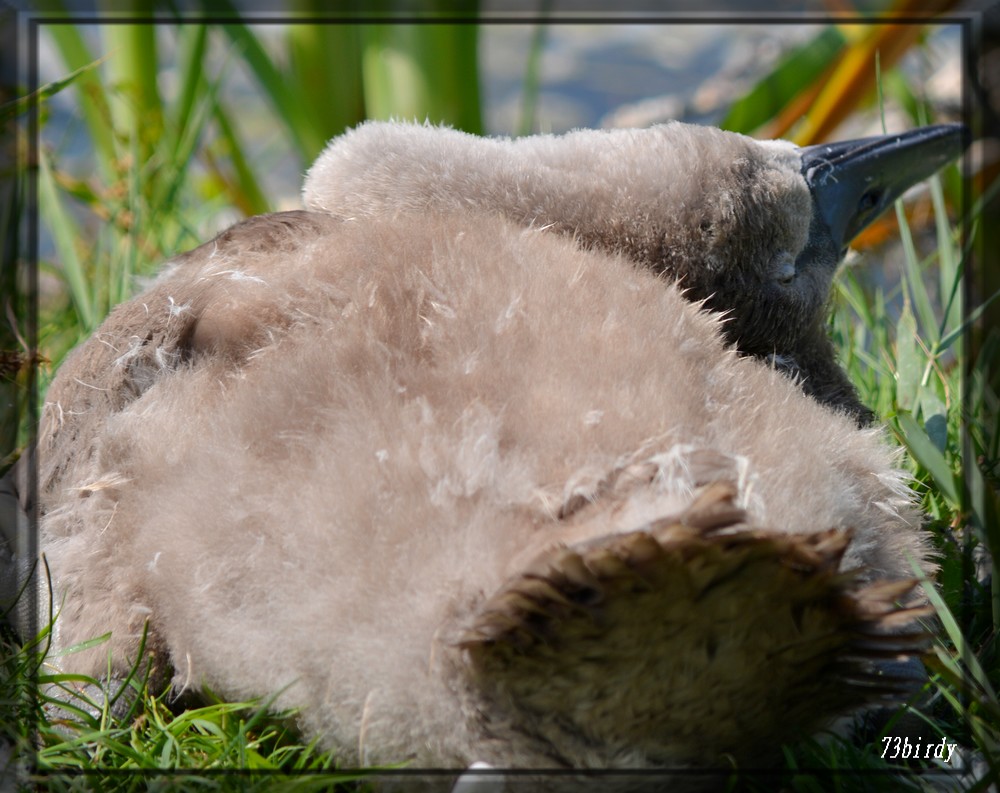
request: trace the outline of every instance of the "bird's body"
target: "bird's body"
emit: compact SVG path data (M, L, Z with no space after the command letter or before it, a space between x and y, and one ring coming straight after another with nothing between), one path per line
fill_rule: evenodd
M892 688L892 680L865 684L873 658L912 650L910 598L911 558L931 570L919 514L878 430L859 430L851 414L819 404L773 366L728 347L721 319L649 267L637 266L626 245L590 245L461 200L354 213L321 210L307 186L309 211L254 217L171 263L148 291L116 309L97 333L65 362L49 392L39 447L41 541L54 577L62 647L112 631L110 644L63 658L66 670L101 675L110 649L117 673L129 668L146 624L159 671L171 666L175 683L239 699L280 693L275 705L301 707L301 724L349 765L410 760L416 765L463 767L478 759L498 766L619 767L715 764L724 753L749 761ZM795 212L767 238L767 258L808 245L810 213ZM808 201L804 187L787 178L783 206Z
M879 437L807 399L779 372L725 348L717 320L684 300L675 289L619 257L580 253L572 242L495 219L427 216L349 224L318 215L258 218L182 259L153 289L113 313L101 334L68 361L50 396L51 446L42 448L42 461L74 461L57 472L43 462L45 547L59 592L66 592L59 638L67 646L111 630L114 658L129 662L148 619L151 645L173 664L176 682L240 699L289 688L277 704L304 706L303 722L352 760L388 762L413 756L422 765L461 765L469 762L614 765L613 752L563 756L530 739L489 743L490 729L474 725L478 705L457 642L490 596L548 547L637 530L683 512L707 483L729 483L750 527L790 533L855 530L843 568L865 567L865 580L909 578L904 552L926 558L918 517ZM123 376L114 413L89 430L83 406L110 373ZM101 674L107 647L64 659L69 668ZM645 465L645 476L616 491L617 471ZM165 328L145 344L135 321ZM281 257L271 256L276 239L288 242ZM691 762L660 751L657 761Z

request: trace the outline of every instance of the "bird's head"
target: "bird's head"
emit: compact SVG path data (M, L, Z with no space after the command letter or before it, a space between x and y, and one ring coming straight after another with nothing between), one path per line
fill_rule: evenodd
M681 194L667 190L668 202L648 233L619 234L618 249L678 281L690 297L727 316L723 332L742 352L758 356L781 355L793 357L823 332L832 278L851 241L910 187L928 177L963 152L965 128L957 123L919 128L908 132L798 148L784 141L761 141L698 127L694 144L685 146L688 156ZM614 235L601 240L606 247L614 247Z

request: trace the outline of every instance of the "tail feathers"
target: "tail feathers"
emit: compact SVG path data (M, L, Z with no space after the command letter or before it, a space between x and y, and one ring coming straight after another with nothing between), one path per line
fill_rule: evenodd
M861 706L900 697L912 689L913 680L879 673L877 662L920 653L929 637L914 624L929 609L897 605L914 589L914 580L860 584L857 571L839 570L851 533L833 529L797 535L747 528L743 511L734 505L735 488L726 482L705 486L686 511L633 531L548 549L486 601L455 642L467 651L470 671L485 694L502 710L529 715L533 733L555 745L620 744L622 753L640 750L651 763L711 763L726 752L753 762L779 750L779 745Z

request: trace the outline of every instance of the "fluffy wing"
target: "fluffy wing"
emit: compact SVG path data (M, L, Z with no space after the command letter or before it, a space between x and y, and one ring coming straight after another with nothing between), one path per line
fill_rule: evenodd
M549 549L489 598L457 641L467 652L475 676L500 706L534 712L537 735L557 746L573 740L617 746L622 753L641 748L665 763L710 763L729 753L743 761L758 761L779 751L780 741L795 738L848 709L907 693L906 681L878 674L872 662L920 651L927 639L915 621L926 609L897 607L896 602L913 588L912 580L859 586L856 573L838 570L851 533L834 529L796 535L747 529L730 484L718 482L704 488L685 513L651 523L636 531Z

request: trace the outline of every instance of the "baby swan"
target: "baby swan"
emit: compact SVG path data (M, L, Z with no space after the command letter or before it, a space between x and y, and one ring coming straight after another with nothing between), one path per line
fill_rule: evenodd
M781 744L901 690L902 682L878 673L875 660L911 654L922 645L909 558L932 570L918 511L878 431L857 429L855 415L820 404L772 366L729 347L726 320L685 295L636 253L654 192L645 179L615 190L566 166L565 179L582 193L570 220L553 216L537 173L556 166L511 164L492 204L484 181L463 200L454 178L486 179L445 132L411 127L440 149L386 148L383 165L332 146L310 173L305 196L313 209L255 217L171 261L148 291L115 309L100 329L65 361L49 390L39 445L41 542L52 576L61 648L110 632L109 643L60 658L65 671L101 676L110 651L114 673L126 673L147 627L155 680L239 699L276 695L275 708L297 707L302 730L334 750L343 766L409 762L411 766L573 768L717 767L728 757L758 766L775 758ZM802 255L816 220L796 149L764 144L773 190L746 204L795 207L787 216L752 215L774 225L754 261ZM717 232L680 240L709 268L720 267L735 209L712 216ZM339 193L337 160L369 169L370 190ZM611 202L621 242L610 242L611 225L588 230L599 195ZM620 167L638 175L649 164L623 143ZM503 195L517 187L531 213L512 217ZM352 212L321 204L320 194L355 202ZM714 204L732 201L728 181L719 177ZM409 184L422 170L421 185L441 184L429 199ZM387 205L392 171L403 204ZM340 141L356 143L380 125L370 125ZM781 350L786 334L778 322L772 348ZM624 222L629 197L640 220Z

